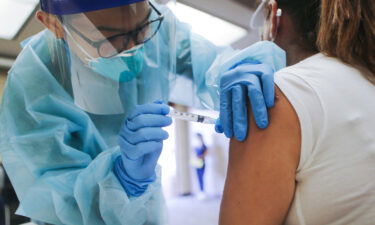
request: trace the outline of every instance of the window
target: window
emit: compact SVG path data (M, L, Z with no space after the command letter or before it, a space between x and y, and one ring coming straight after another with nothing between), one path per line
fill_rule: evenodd
M190 24L192 27L193 32L198 34L204 37L216 45L222 46L226 46L232 44L247 35L247 31L241 27L219 18L185 5L177 2L176 7L176 17L181 21Z
M39 0L0 0L0 39L13 40L21 30L36 8L38 4Z

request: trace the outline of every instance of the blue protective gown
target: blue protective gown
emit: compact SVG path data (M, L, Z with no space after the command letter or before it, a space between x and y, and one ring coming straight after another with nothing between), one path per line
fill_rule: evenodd
M20 200L19 214L37 220L53 224L90 225L108 224L112 225L121 224L137 225L144 224L165 224L165 208L159 177L141 197L135 198L128 197L113 172L114 161L120 153L117 144L117 135L124 116L104 116L90 115L75 105L66 81L53 66L47 40L53 35L48 31L43 31L28 40L9 73L0 112L0 151L3 163ZM185 25L181 24L176 32L180 42L179 49L181 57L178 61L182 64L181 74L193 80L195 93L202 101L217 105L218 101L217 90L208 90L206 83L206 72L221 50L198 36L192 35Z
M58 69L51 59L64 57L63 54L51 55L48 45L50 40L57 41L49 31L43 31L28 40L9 73L0 110L0 152L4 166L17 193L20 203L18 214L37 220L53 224L79 225L120 224L138 225L145 224L165 224L165 206L160 183L160 172L157 167L158 180L150 185L145 193L137 198L128 197L113 172L114 161L120 153L117 143L117 136L125 115L102 116L89 114L75 105L72 96L72 89L67 70ZM200 37L191 33L187 24L177 23L176 35L177 45L177 76L192 81L193 88L178 86L173 91L166 79L158 79L157 73L152 74L148 71L136 79L143 79L144 85L132 92L130 87L123 90L129 104L129 110L133 104L142 104L158 99L165 100L166 92L173 102L188 105L187 96L195 96L202 105L216 110L219 105L218 89L221 73L238 62L248 58L260 61L274 67L275 71L284 66L285 56L273 43L258 43L238 53L230 49L222 49L217 47ZM160 30L168 29L168 25Z

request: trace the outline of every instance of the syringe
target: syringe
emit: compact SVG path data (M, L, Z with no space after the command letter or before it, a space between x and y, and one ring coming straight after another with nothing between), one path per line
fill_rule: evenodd
M169 114L167 115L169 116L176 119L188 121L201 123L208 124L215 124L216 121L217 120L210 117L197 114L196 114L185 112L176 111L175 109L171 108L171 110Z

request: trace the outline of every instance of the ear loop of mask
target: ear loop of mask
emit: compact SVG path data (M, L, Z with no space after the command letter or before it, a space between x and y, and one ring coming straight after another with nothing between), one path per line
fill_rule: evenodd
M276 24L276 33L275 37L272 33L273 32L270 32L269 37L272 42L274 42L276 38L278 29L279 29L280 19L282 15L282 9L278 8L280 9L277 9L276 16L277 19Z

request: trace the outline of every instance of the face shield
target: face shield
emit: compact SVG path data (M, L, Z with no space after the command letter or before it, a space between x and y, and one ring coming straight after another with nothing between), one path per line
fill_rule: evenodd
M97 4L93 10L92 5L79 7L75 5L70 9L65 9L70 13L55 13L61 23L64 35L63 40L57 40L51 47L54 63L61 75L66 77L65 81L71 84L70 88L75 104L87 112L98 115L127 114L135 105L157 100L167 101L169 94L169 84L174 80L176 52L175 37L175 24L174 17L168 16L169 11L165 6L152 1L135 0L131 1L110 1L106 2L94 0ZM100 4L107 4L107 6L100 6Z
M251 20L250 21L250 26L252 29L256 29L258 30L262 28L267 18L266 12L266 8L268 1L269 0L262 0L258 7L257 8L252 16Z
M262 40L267 40L269 39L273 41L274 38L270 36L268 29L269 29L269 23L266 22L269 20L270 14L271 13L267 6L268 6L269 0L262 0L261 2L255 11L250 21L250 28L255 29L253 30L258 30L259 34L260 35ZM278 9L276 14L277 18L277 23L279 23L279 18L280 18L282 14L282 10Z

